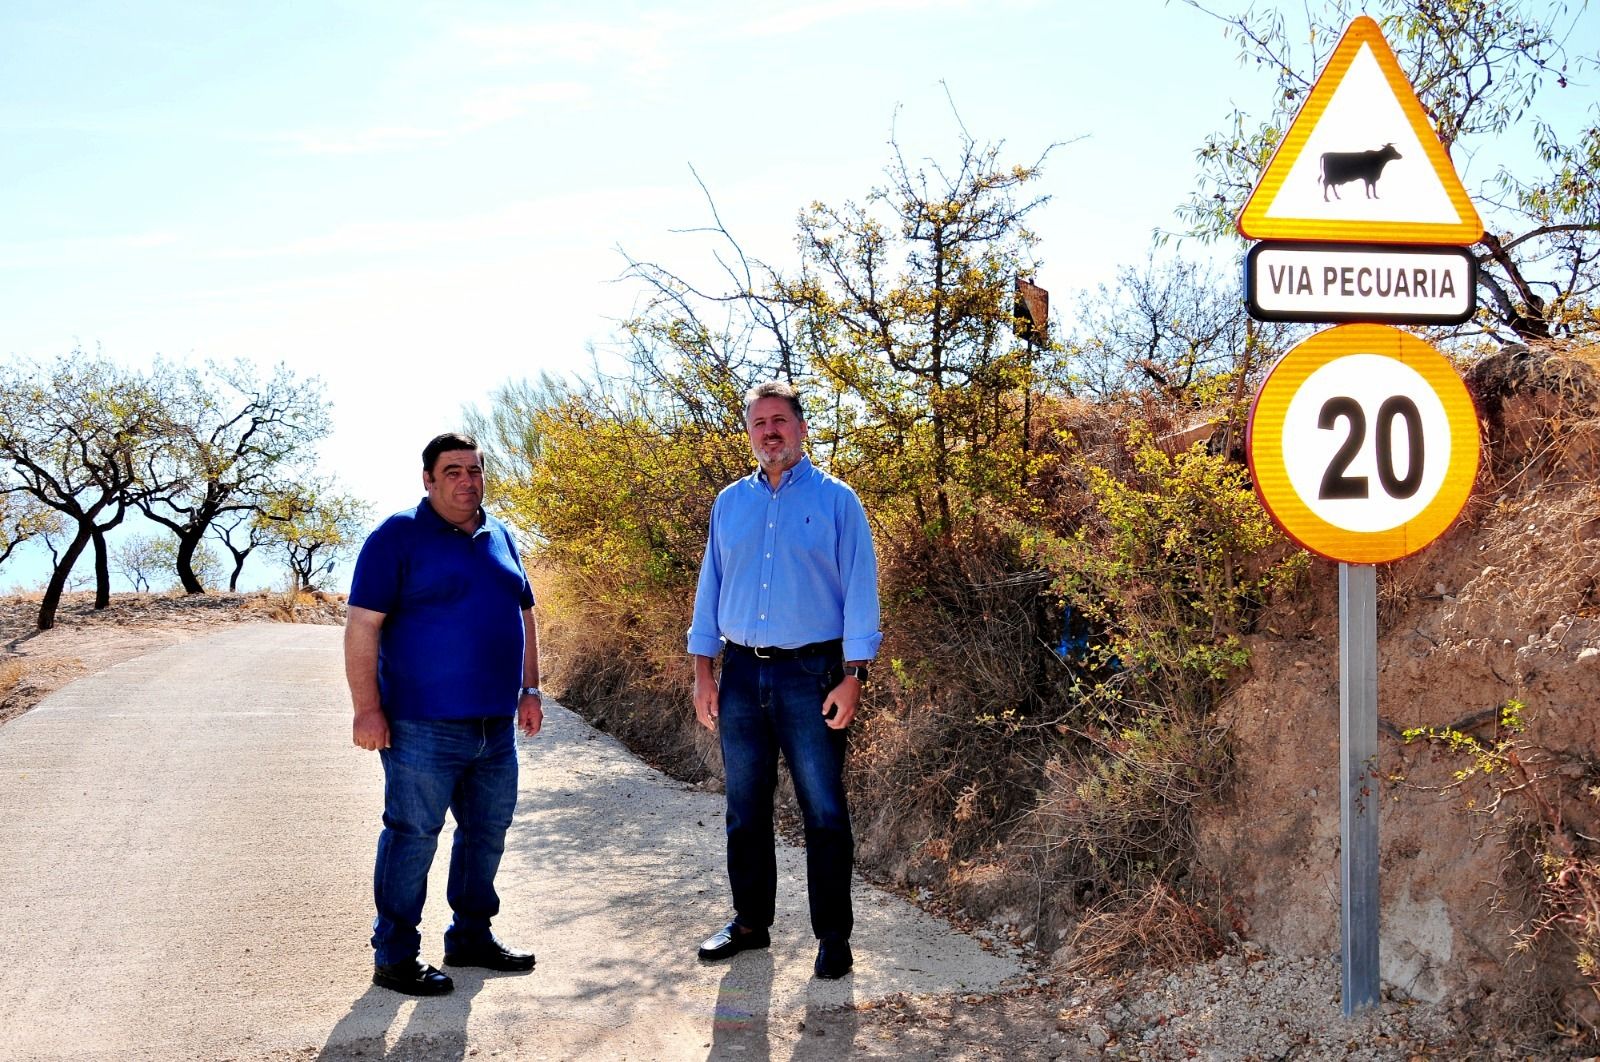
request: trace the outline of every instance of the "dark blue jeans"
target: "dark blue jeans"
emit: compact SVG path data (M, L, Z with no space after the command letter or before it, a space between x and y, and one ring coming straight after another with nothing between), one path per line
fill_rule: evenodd
M842 678L842 661L833 653L790 660L761 660L743 651L727 651L720 680L718 729L726 774L728 871L738 923L749 928L768 928L774 921L776 870L773 804L780 750L789 769L804 821L811 926L817 937L849 937L853 924L850 890L853 859L853 840L843 780L846 733L828 727L821 713L824 697Z
M419 925L426 896L428 876L448 808L456 820L446 896L455 916L444 937L447 952L488 940L491 920L500 910L494 881L516 804L518 769L513 716L464 721L390 720L390 748L379 751L385 771L385 806L374 871L376 910L372 940L377 965L401 962L417 957L420 947Z

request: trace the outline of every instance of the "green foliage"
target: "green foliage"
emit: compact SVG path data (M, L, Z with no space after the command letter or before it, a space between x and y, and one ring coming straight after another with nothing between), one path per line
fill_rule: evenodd
M0 490L0 566L22 545L31 539L49 536L59 537L66 527L59 514L19 487L14 485Z
M813 426L838 472L854 484L886 530L948 535L992 503L1017 499L1026 484L1031 394L1049 387L1059 367L1048 350L1041 351L1016 337L1013 281L1037 271L1036 238L1026 227L1026 219L1046 198L1015 198L1040 177L1043 158L1031 165L1004 165L1000 144L980 145L963 136L960 155L950 167L913 168L896 148L884 185L870 192L863 204L812 204L800 218L801 261L797 277L777 283L774 300L800 308L797 348L826 396Z
M293 591L316 590L320 582L335 571L339 560L356 549L368 529L371 517L367 504L340 490L330 479L315 478L280 488L265 498L255 517L265 540L273 546L288 568Z
M1204 713L1230 677L1248 661L1240 638L1268 593L1297 579L1306 564L1303 553L1290 553L1251 489L1245 469L1197 445L1184 452L1166 453L1142 424L1131 426L1132 473L1125 477L1085 460L1078 466L1095 504L1092 518L1068 536L1036 530L1032 540L1042 564L1055 575L1054 591L1094 622L1104 638L1094 648L1095 679L1086 683L1082 692L1108 704L1150 698L1171 707Z

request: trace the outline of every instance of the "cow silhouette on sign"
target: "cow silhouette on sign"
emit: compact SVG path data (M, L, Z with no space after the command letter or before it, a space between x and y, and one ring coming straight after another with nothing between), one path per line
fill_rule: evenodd
M1381 149L1359 152L1325 152L1320 156L1321 170L1319 180L1323 188L1324 201L1328 201L1328 190L1333 190L1335 200L1340 198L1337 186L1360 179L1365 184L1366 198L1379 198L1376 191L1376 184L1388 162L1402 157L1391 143L1387 143Z

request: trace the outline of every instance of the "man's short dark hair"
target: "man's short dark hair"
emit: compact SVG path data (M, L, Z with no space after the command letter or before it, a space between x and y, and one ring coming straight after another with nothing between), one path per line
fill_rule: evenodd
M764 398L781 398L787 400L796 418L803 422L805 415L800 399L794 387L788 381L776 380L761 383L749 388L744 397L744 413L747 418L754 403Z
M422 453L423 470L431 475L440 455L445 452L459 450L470 450L481 453L481 448L475 439L467 435L454 432L447 432L432 439L425 447Z

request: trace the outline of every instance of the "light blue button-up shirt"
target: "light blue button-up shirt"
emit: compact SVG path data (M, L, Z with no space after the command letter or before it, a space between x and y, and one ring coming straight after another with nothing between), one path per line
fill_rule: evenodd
M688 640L688 653L709 657L718 656L723 638L746 646L790 648L842 638L844 660L872 660L881 642L876 559L866 515L852 488L818 469L805 456L782 476L778 489L773 491L761 469L723 489L714 503Z

